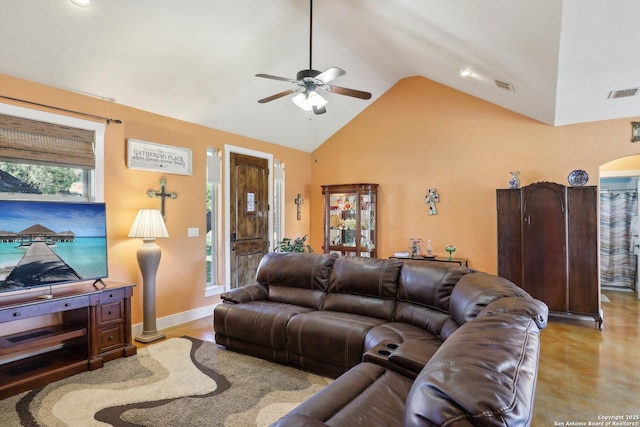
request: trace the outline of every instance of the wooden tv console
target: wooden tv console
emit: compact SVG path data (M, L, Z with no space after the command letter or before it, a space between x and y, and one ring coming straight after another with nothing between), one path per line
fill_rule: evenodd
M0 399L85 371L101 368L107 361L136 354L137 350L131 339L131 300L133 284L123 284L105 281L106 286L99 282L94 287L91 281L70 285L61 285L39 290L0 296L0 360L17 359L0 365ZM58 321L52 325L6 334L2 332L3 325L38 316L45 318L57 317Z

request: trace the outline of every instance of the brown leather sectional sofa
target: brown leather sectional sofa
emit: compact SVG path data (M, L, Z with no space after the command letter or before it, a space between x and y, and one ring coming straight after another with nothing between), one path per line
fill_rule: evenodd
M346 257L324 254L271 253L263 258L257 273L257 283L222 294L223 302L214 309L215 342L233 350L336 377L335 381L278 421L275 426L529 426L531 420L539 357L539 333L546 325L548 310L545 304L533 298L509 281L496 276L442 263Z

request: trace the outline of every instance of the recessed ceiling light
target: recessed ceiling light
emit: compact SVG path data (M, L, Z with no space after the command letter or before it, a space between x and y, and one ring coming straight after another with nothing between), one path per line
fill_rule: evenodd
M92 4L92 0L71 0L71 2L78 6L82 7L86 7L91 5Z
M466 69L460 69L459 72L461 77L469 77L473 75L472 71L468 69L464 68Z

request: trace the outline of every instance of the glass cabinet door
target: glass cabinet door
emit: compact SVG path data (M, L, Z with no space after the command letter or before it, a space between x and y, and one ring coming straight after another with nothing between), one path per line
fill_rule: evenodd
M323 196L325 208L325 228L324 253L335 253L346 256L355 256L376 257L376 236L375 232L377 184L354 184L352 185L337 185L323 186Z

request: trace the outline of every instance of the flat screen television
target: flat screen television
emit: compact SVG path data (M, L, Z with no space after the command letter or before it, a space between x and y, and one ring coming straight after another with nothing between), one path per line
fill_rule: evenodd
M106 230L106 207L103 203L0 200L0 292L15 291L59 284L91 280L99 280L108 276Z

